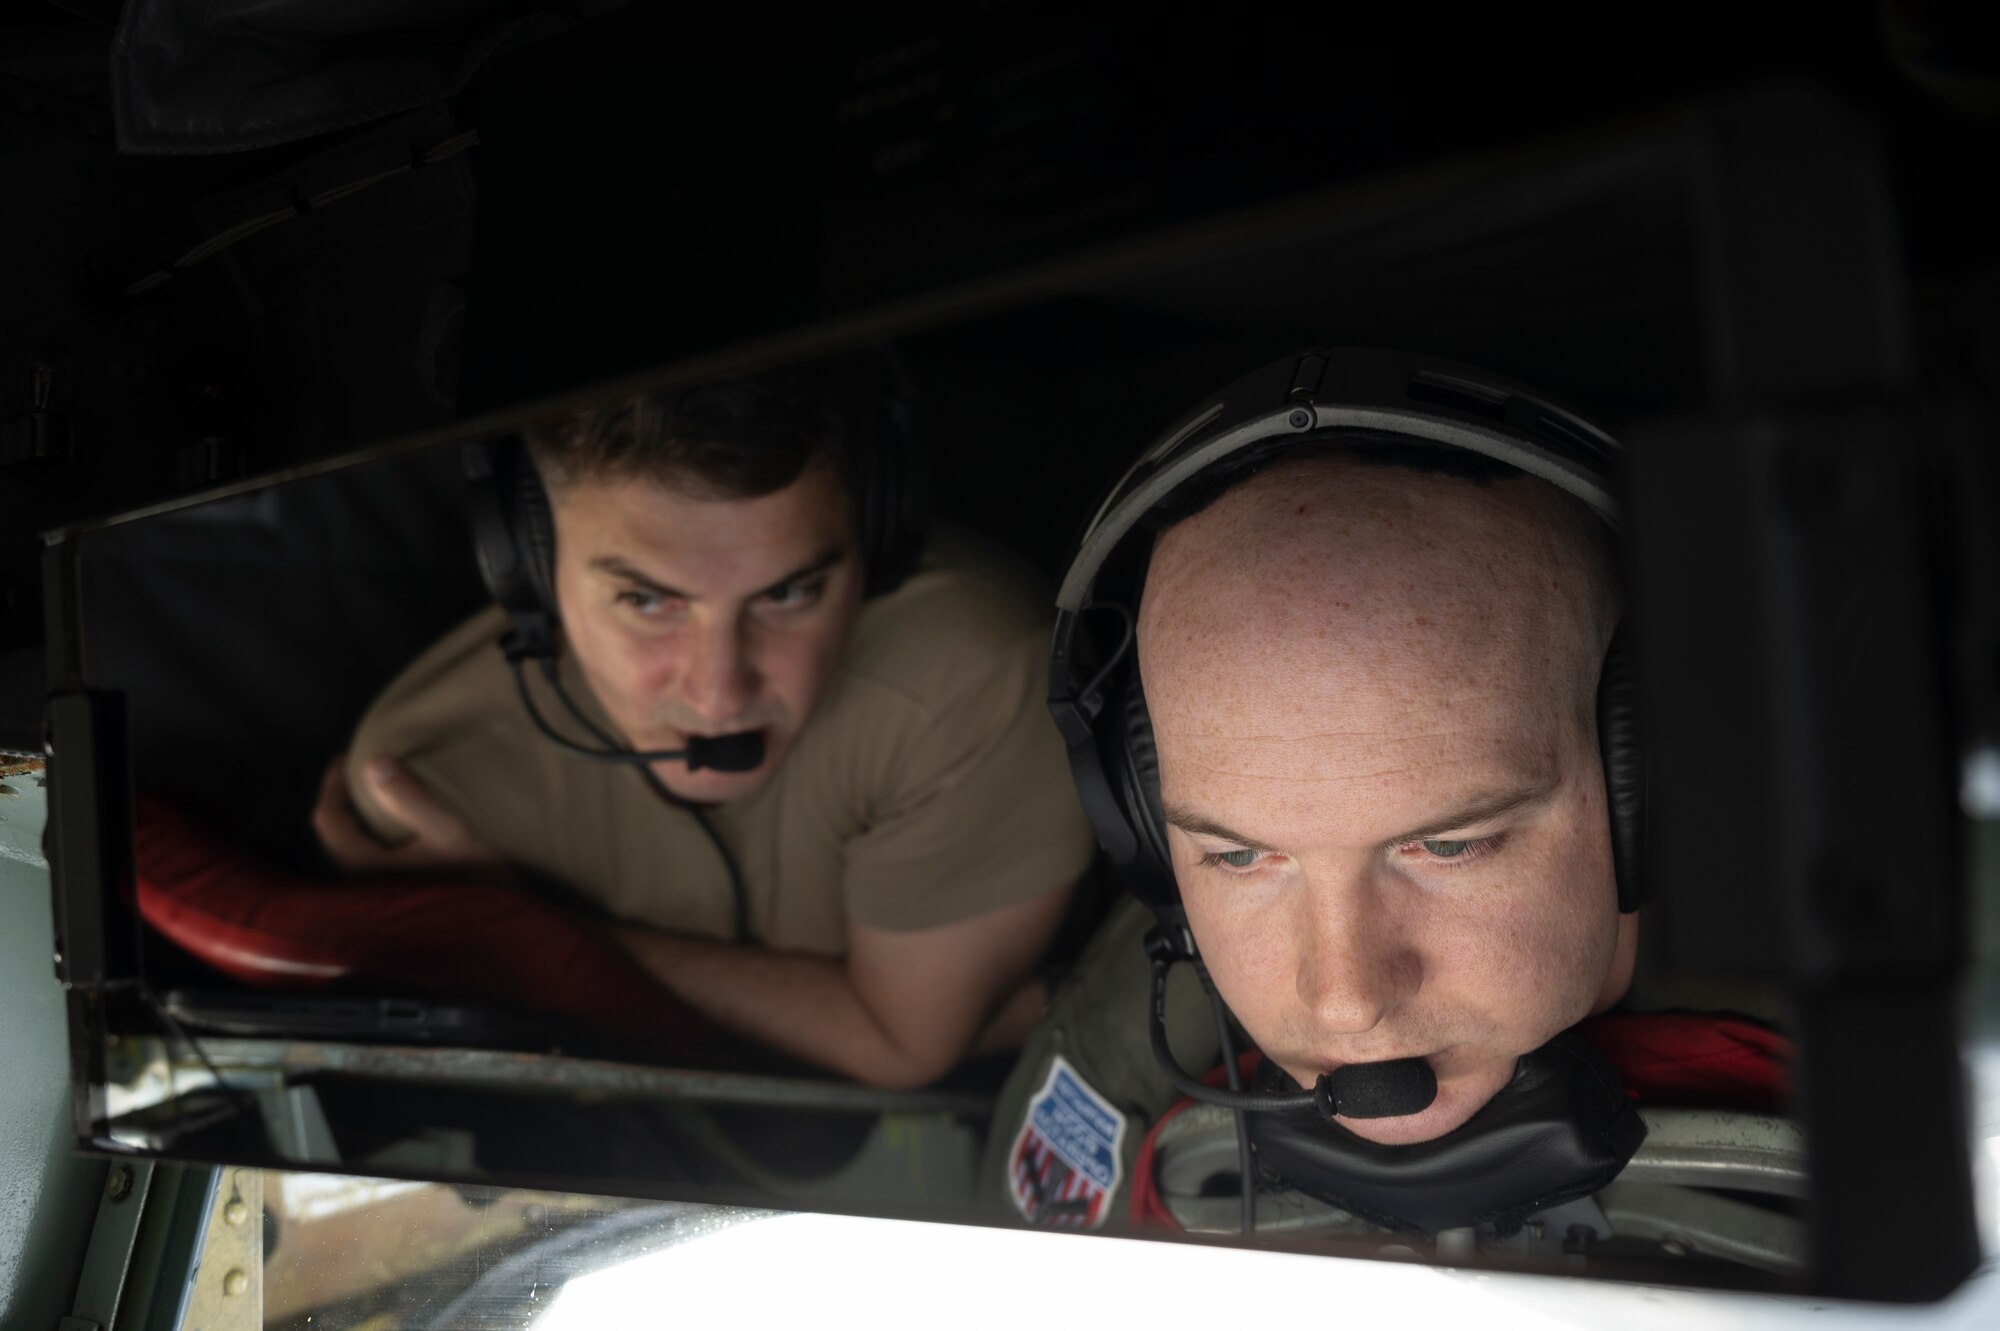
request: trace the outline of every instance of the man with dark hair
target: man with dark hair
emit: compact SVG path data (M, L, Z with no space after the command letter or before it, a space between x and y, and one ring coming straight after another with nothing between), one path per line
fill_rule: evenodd
M886 1087L925 1084L977 1049L1012 1047L1034 1024L1043 995L1030 973L1056 932L1092 851L1044 705L1047 617L1035 580L998 549L949 526L933 532L914 569L891 590L870 587L857 508L861 449L838 415L814 397L759 379L620 400L526 433L554 520L553 588L562 641L556 676L581 715L571 718L531 673L544 715L587 724L631 751L675 750L714 736L755 734L763 756L751 770L728 771L681 762L600 763L577 757L536 730L497 644L508 622L495 606L426 651L374 704L323 795L314 820L328 851L353 870L508 863L569 889L609 917L611 937L674 997L726 1029L795 1057Z
M795 481L811 462L831 463L849 484L853 483L854 448L833 407L806 395L802 385L775 379L746 378L720 381L669 394L643 394L615 400L590 410L532 424L523 433L545 483L560 490L581 479L675 478L718 499L744 499L770 494Z

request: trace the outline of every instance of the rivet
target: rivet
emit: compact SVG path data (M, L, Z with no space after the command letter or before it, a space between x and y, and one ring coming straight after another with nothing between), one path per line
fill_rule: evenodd
M249 1288L249 1277L242 1268L233 1268L223 1278L224 1294L231 1297L242 1296Z
M233 1199L226 1204L224 1211L224 1221L231 1226L239 1226L245 1223L248 1217L248 1207L241 1199Z

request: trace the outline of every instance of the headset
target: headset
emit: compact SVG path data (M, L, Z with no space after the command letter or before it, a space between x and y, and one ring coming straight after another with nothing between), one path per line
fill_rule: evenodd
M735 860L700 809L675 797L645 769L653 762L685 761L690 770L751 771L763 763L763 738L760 732L691 738L682 750L633 750L596 723L573 699L560 678L561 633L555 582L556 533L549 493L523 438L516 435L466 444L462 456L471 526L481 575L488 592L504 611L510 627L498 643L511 669L522 706L538 731L564 751L593 761L637 764L661 797L688 810L720 854L732 883L737 941L748 938L747 898ZM883 354L887 389L873 398L874 420L855 430L830 405L817 407L823 425L845 446L867 598L886 595L902 585L921 561L929 526L927 472L917 428L916 400L905 368L893 353ZM561 734L536 706L524 666L532 662L572 720L596 742L594 747ZM796 400L804 396L795 385L766 381L779 393Z
M1396 440L1480 455L1546 481L1586 505L1617 533L1622 449L1609 435L1533 390L1483 370L1436 358L1381 350L1320 348L1287 357L1239 378L1173 424L1120 479L1092 519L1059 591L1050 667L1050 709L1065 738L1075 783L1101 846L1127 886L1156 916L1146 944L1153 963L1152 1047L1161 1068L1183 1094L1239 1112L1246 1232L1252 1224L1251 1134L1242 1112L1308 1116L1319 1122L1417 1113L1436 1095L1435 1075L1423 1059L1348 1065L1304 1091L1242 1089L1227 1015L1199 957L1174 880L1158 789L1158 760L1134 653L1136 611L1151 547L1175 498L1217 474L1311 445L1351 438ZM1637 1147L1643 1128L1621 1099L1600 1094L1608 1068L1589 1051L1555 1043L1521 1059L1515 1082L1544 1099L1567 1097L1546 1127L1566 1140L1576 1188L1599 1186ZM1597 705L1619 912L1642 906L1643 769L1638 740L1636 684L1623 628L1615 632L1600 673ZM1461 1196L1509 1196L1542 1181L1513 1177L1524 1151L1481 1157L1478 1128L1493 1104L1460 1129L1423 1148L1397 1148L1417 1182L1428 1176ZM1214 1008L1230 1088L1210 1088L1176 1065L1165 1039L1164 1010L1168 971L1181 961L1194 965ZM1325 1133L1302 1134L1293 1127L1266 1131L1267 1155L1290 1155L1293 1174L1327 1173ZM1341 1129L1347 1172L1314 1191L1371 1217L1385 1214L1380 1206L1356 1205L1366 1143ZM1275 1135L1310 1145L1305 1163ZM1107 619L1116 620L1116 637L1106 645L1101 631ZM1467 1188L1468 1172L1486 1171L1479 1187Z

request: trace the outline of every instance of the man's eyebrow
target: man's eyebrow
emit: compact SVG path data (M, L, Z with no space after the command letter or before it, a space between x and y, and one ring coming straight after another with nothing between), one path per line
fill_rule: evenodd
M1193 808L1167 802L1163 807L1165 821L1189 834L1207 836L1231 842L1246 849L1275 853L1275 848L1231 829Z
M1401 844L1430 838L1517 812L1541 802L1554 793L1558 783L1552 779L1544 779L1522 786L1476 796L1437 819L1388 840L1385 845ZM1246 849L1275 853L1277 848L1236 831L1190 806L1168 803L1163 806L1164 821L1190 834L1207 836L1233 843Z
M633 583L662 596L691 601L699 598L658 581L618 556L607 555L591 558L587 567L605 572ZM841 561L846 555L845 546L833 546L823 551L808 562L753 594L758 596L765 595L825 571Z
M1556 790L1558 783L1554 778L1543 778L1515 788L1491 792L1476 796L1441 817L1390 839L1384 844L1401 844L1436 837L1444 833L1490 821L1531 807L1548 799Z
M838 563L846 556L846 546L836 545L824 550L806 564L790 572L761 590L757 595L764 595L809 578L826 571Z
M605 572L643 587L660 595L685 599L685 594L650 577L620 557L607 555L594 557L588 561L588 568Z

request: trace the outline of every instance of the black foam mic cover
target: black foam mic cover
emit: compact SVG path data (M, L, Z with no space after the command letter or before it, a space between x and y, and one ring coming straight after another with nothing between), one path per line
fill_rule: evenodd
M742 772L754 770L764 761L764 740L762 732L753 730L711 737L690 736L686 749L686 762L690 771L709 768L722 772Z
M1338 1121L1325 1121L1318 1112L1253 1114L1247 1120L1260 1173L1278 1186L1296 1189L1386 1227L1426 1232L1489 1221L1515 1223L1523 1216L1599 1190L1622 1170L1646 1135L1645 1125L1605 1056L1572 1031L1519 1058L1511 1081L1465 1123L1435 1140L1391 1147L1362 1139ZM1256 1074L1258 1091L1283 1091L1296 1084L1268 1059Z
M1424 1058L1407 1058L1380 1062L1346 1065L1318 1078L1314 1090L1315 1104L1323 1117L1372 1118L1407 1116L1427 1109L1436 1097L1437 1083L1433 1069Z

